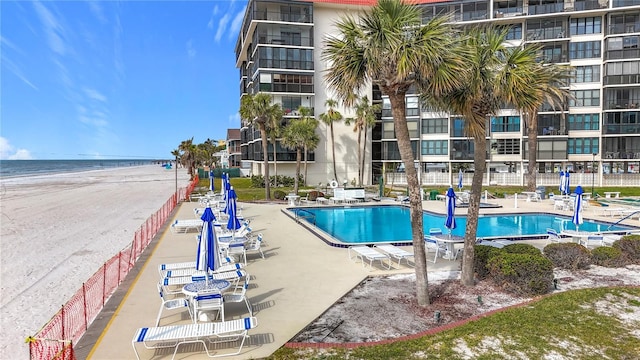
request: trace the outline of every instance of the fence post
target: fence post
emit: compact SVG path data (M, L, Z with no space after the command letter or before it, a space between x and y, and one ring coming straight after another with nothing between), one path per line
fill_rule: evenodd
M103 266L103 283L102 300L102 304L103 308L105 304L106 292L106 287L107 279L106 281L107 273L107 264L106 262Z
M82 285L83 295L83 305L84 317L83 315L84 321L84 329L82 330L86 331L88 327L88 321L87 316L88 318L87 305L86 287L86 283L83 283Z

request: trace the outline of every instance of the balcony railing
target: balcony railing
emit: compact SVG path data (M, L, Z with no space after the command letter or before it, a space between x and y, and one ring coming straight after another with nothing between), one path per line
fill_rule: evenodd
M528 7L528 15L545 14L564 12L564 3L554 3L556 4L530 5Z
M632 84L640 84L640 74L635 74L631 75L609 75L604 77L604 85L609 85Z

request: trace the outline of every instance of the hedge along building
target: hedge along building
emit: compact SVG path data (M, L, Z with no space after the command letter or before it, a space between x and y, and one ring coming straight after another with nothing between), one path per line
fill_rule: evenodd
M557 186L559 170L573 171L572 183L587 186L640 186L640 0L552 0L503 0L449 1L419 0L413 2L422 8L425 21L440 13L453 12L455 20L463 24L497 23L510 28L507 39L510 46L533 43L542 45L541 60L575 66L576 75L569 87L573 96L559 110L544 105L538 115L537 185ZM337 33L333 23L346 13L354 14L375 4L376 0L333 0L277 1L249 0L236 48L236 65L240 71L240 96L262 92L269 93L286 111L285 120L296 118L298 106L310 107L315 118L326 111L325 103L331 96L322 76L328 64L321 60L322 44L326 34ZM422 185L445 185L457 182L458 170L473 171L473 141L463 134L464 119L448 114L434 113L422 107L416 94L407 94L406 113ZM505 107L489 120L486 140L488 144L486 184L523 185L528 160L526 127L520 113ZM368 130L364 175L365 184L375 184L385 168L393 173L386 180L399 184L405 183L404 173L398 170L400 161L389 101L371 86L363 95L383 105L374 129ZM337 179L350 182L358 176L357 139L352 127L340 122L334 124ZM318 147L309 155L308 184L328 183L334 179L331 140L328 126L321 122L316 132L320 139ZM244 120L241 126L241 160L251 163L251 174L262 174L263 156L259 131ZM270 175L276 161L278 173L292 176L295 172L295 151L286 149L278 144L275 162L270 149ZM337 106L344 117L353 117L354 110ZM470 184L472 174L464 174L464 184Z

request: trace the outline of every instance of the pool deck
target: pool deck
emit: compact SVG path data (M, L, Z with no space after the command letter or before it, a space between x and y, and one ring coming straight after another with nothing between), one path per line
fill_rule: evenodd
M327 245L282 212L287 206L280 203L244 203L243 215L251 220L253 231L264 235L265 243L264 250L265 260L256 254L249 255L246 270L250 275L251 283L247 293L258 321L258 327L248 332L250 336L239 355L224 357L228 359L255 359L267 357L287 342L368 276L398 273L413 273L414 269L403 265L398 269L384 270L375 265L372 270L348 258L348 250ZM135 330L141 327L153 326L161 302L155 288L159 278L158 264L193 260L196 249L195 232L175 234L166 228L152 243L85 335L74 347L76 358L81 359L128 359L135 358L131 343ZM544 212L571 216L571 211L553 210L553 203L549 198L536 203L518 199L518 208L514 206L514 198L489 200L503 207L480 209L481 214ZM182 345L175 359L208 359L200 345ZM445 271L455 274L460 268L460 261L438 260L436 264L428 263L428 272ZM161 325L190 324L188 312L166 312L161 321ZM170 359L174 350L148 350L137 346L142 359ZM193 210L199 203L185 202L180 205L172 219L194 219ZM244 304L230 304L225 307L225 319L241 318L248 315ZM584 218L611 222L612 218L599 211L597 207L587 207L584 213ZM423 209L445 214L443 201L423 201ZM547 244L545 240L526 241L540 248ZM624 225L640 226L639 220L625 220ZM456 216L466 216L467 209L456 209ZM381 203L368 202L373 206Z

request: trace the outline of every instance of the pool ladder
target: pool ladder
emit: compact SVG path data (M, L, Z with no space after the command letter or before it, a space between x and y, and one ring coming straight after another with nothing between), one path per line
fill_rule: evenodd
M303 209L297 209L295 212L295 220L298 224L301 220L305 219L310 223L316 226L316 218L315 214Z

